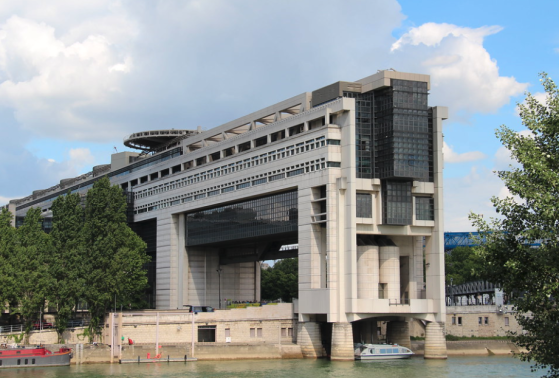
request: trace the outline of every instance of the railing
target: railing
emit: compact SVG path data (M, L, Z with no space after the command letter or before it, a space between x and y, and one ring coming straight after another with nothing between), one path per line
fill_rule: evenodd
M410 303L410 302L409 298L403 298L401 299L389 299L389 304L390 306L397 305L409 305Z
M0 326L0 334L17 333L22 333L24 330L24 326L23 324L19 324L17 325L6 325Z

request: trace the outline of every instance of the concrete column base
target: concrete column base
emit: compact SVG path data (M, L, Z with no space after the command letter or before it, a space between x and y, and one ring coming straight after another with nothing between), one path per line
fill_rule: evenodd
M444 323L431 322L426 325L425 349L424 356L425 359L447 359L447 354L446 341L444 331Z
M323 347L322 346L320 330L318 323L314 322L298 322L297 344L301 347L301 351L304 358L317 358L323 356L322 351Z
M397 344L411 349L411 344L409 332L409 323L404 321L391 321L387 323L387 329L386 334L388 344L389 343Z
M333 323L332 332L331 360L346 360L350 361L355 359L354 354L353 332L351 323L347 322Z

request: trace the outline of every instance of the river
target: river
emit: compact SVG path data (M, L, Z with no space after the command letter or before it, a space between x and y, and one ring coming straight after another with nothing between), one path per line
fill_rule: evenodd
M196 378L200 377L255 378L312 378L317 377L346 378L415 378L465 378L504 377L509 378L540 377L544 372L531 373L529 364L510 357L494 357L453 357L446 360L428 360L418 357L407 360L333 362L326 360L247 360L225 361L202 361L186 363L128 364L108 364L84 365L65 367L33 368L1 370L0 377L5 378L91 378L114 377L164 378L181 377Z

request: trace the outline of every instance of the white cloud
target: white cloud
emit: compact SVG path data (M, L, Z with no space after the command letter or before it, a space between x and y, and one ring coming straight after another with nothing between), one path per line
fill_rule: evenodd
M486 158L485 154L479 151L473 151L462 153L457 153L453 150L453 146L449 146L446 142L443 142L443 149L444 159L445 163L456 163L469 162L479 160Z
M12 108L17 119L23 128L38 136L51 136L54 130L66 139L80 139L86 135L97 140L106 139L108 135L120 136L113 122L96 122L87 114L82 114L85 108L109 103L114 92L118 92L121 85L122 75L130 73L132 65L130 56L119 51L117 46L107 35L93 34L85 36L82 40L66 43L56 36L56 29L44 23L22 18L18 16L12 16L0 25L0 104Z
M475 29L464 27L459 27L455 25L443 23L439 24L433 22L424 24L417 28L413 28L392 45L391 51L398 50L407 44L416 46L422 44L428 46L435 46L440 45L441 41L447 36L464 37L471 41L474 44L481 45L486 36L497 33L503 29L499 26L486 26Z
M393 44L391 49L397 62L397 69L413 72L421 72L431 75L431 102L449 107L452 119L465 121L475 113L493 113L509 102L511 98L523 92L527 87L527 83L518 83L514 77L500 76L497 63L483 46L484 38L503 30L498 26L486 26L478 28L470 28L447 24L426 23L418 27L412 28Z
M502 194L504 185L500 179L492 171L482 167L472 167L471 171L466 176L459 178L446 178L444 181L444 201L445 223L444 230L448 232L460 232L475 231L468 216L471 212L478 214L482 214L486 219L499 216L496 213L490 200L491 196L498 196Z
M94 156L92 155L90 150L86 148L77 148L69 150L69 155L71 164L75 166L76 168L80 168L84 166L93 164L95 160Z

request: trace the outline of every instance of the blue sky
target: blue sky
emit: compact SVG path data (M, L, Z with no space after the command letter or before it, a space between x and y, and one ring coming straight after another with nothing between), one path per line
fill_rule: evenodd
M559 27L555 19L559 11L558 1L475 1L309 0L305 1L213 0L196 1L178 0L82 0L21 1L9 0L0 4L0 128L4 141L0 154L0 204L29 195L34 190L48 188L67 178L90 171L94 165L110 163L110 153L124 150L121 139L136 131L167 128L208 129L303 92L313 90L339 80L353 81L387 68L431 75L430 105L449 106L450 117L445 124L445 230L470 232L469 211L493 216L490 197L509 194L492 171L505 168L512 162L494 134L502 123L520 132L523 128L515 109L527 90L538 95L540 91L538 72L547 71L552 78L559 79Z

